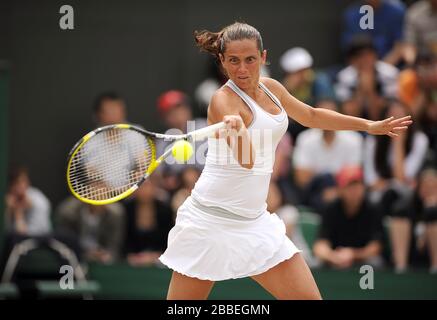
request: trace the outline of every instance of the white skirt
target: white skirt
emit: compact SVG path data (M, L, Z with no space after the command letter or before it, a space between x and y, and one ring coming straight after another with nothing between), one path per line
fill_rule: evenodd
M218 216L201 209L193 204L193 201L190 196L178 210L175 226L170 230L168 237L168 246L166 250L159 258L162 263L171 269L187 276L204 280L217 281L254 276L263 273L281 262L291 258L295 253L300 252L287 236L284 223L275 213L271 214L266 211L258 217L253 219L237 219Z

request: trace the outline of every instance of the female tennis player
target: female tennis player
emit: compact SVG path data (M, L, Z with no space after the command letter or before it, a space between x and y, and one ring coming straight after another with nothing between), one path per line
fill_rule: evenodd
M227 126L225 131L208 140L208 152L205 167L191 194L178 210L176 223L168 235L168 248L159 258L162 263L173 270L168 292L167 299L207 299L215 281L251 277L277 299L322 299L309 268L296 247L286 235L284 224L275 213L269 213L266 209L266 200L274 159L274 151L279 141L288 128L288 116L307 127L329 130L355 130L395 137L411 123L410 117L372 121L340 114L330 110L313 108L296 99L278 82L272 79L260 77L261 66L267 61L260 34L254 27L241 23L235 23L216 33L206 31L196 32L195 37L198 47L216 56L229 80L225 85L216 91L211 100L208 111L208 124L224 121Z

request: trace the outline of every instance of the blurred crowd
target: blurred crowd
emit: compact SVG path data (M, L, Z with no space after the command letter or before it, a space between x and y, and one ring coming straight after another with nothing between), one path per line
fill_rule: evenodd
M304 48L293 47L285 51L279 61L282 72L281 81L292 95L314 107L328 109L373 120L412 115L414 123L410 129L396 138L385 136L370 136L363 132L340 131L336 132L304 127L291 119L288 131L278 146L267 202L269 211L277 213L285 222L289 236L303 252L311 267L326 266L343 269L359 264L393 268L399 274L412 267L425 266L433 273L437 273L437 0L425 0L404 2L391 0L365 0L348 7L343 14L343 29L339 39L343 49L343 63L315 70L312 54ZM134 266L159 265L158 257L166 248L167 235L174 223L177 209L190 194L202 170L203 163L187 164L165 164L129 198L121 202L103 206L94 206L83 203L71 196L53 208L45 195L30 183L30 175L25 167L11 167L9 171L5 218L8 232L7 242L9 249L22 238L51 235L70 245L82 260L108 263L123 260ZM216 62L212 61L209 76L197 86L193 98L177 89L164 92L157 98L156 112L169 133L180 133L206 126L206 112L210 97L226 80ZM96 126L129 122L125 100L115 92L105 92L95 99L93 114ZM311 212L320 221L314 243L306 241L299 223L303 214ZM371 5L374 10L374 29L360 29L360 5ZM163 142L158 147L158 155L168 146ZM197 153L207 153L206 149L198 146ZM263 75L270 75L266 67Z

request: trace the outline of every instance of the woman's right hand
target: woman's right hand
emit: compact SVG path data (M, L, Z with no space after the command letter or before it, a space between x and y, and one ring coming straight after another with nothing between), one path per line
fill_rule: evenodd
M408 126L412 124L411 116L407 116L395 119L394 117L387 118L383 120L379 121L373 121L369 122L367 132L374 135L388 135L391 137L398 137L400 133L408 129Z
M225 115L222 120L225 124L225 128L219 129L216 134L217 139L218 138L222 138L235 137L240 135L245 131L246 127L242 118L238 115Z
M240 115L227 115L223 117L223 121L226 125L226 129L229 131L235 130L238 134L239 133L241 129L245 129L246 128L243 120Z
M234 153L234 157L239 163L243 167L247 169L252 169L254 163L255 157L251 142L249 133L247 129L241 116L237 115L227 115L223 117L223 121L227 127L218 131L218 138L226 139L228 146L232 149Z

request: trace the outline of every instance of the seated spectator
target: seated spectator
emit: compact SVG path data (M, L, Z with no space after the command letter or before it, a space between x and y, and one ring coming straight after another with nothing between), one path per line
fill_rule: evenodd
M96 97L93 107L94 115L94 119L98 126L102 126L115 124L120 123L127 123L126 114L126 105L123 99L117 93L113 92L105 92Z
M420 172L418 186L408 206L405 210L409 211L408 215L413 216L417 222L415 232L417 237L416 244L417 249L420 256L426 256L426 251L428 251L428 255L430 262L430 273L437 273L437 168L429 166Z
M288 49L281 57L280 62L281 69L286 73L282 83L289 92L298 99L312 106L317 100L324 99L335 99L335 94L331 82L328 76L322 72L316 72L313 68L313 58L307 50L299 47ZM291 134L293 139L295 140L300 132L304 131L307 128L296 122L290 119L289 131Z
M437 274L437 168L430 168L423 171L420 176L418 191L417 213L418 211L420 213L420 217L426 225L426 245L428 249L431 262L430 273Z
M157 103L157 107L160 115L163 120L165 125L169 130L174 131L174 134L180 134L185 133L192 130L191 126L194 124L189 121L199 122L205 122L206 120L202 118L200 119L193 119L192 112L191 103L189 97L184 93L180 91L176 90L172 90L162 93L158 98ZM200 127L196 127L195 129L200 129ZM194 123L195 126L199 123Z
M90 261L95 261L105 263L112 263L120 258L122 244L125 226L125 213L122 205L118 203L97 206L86 204L71 196L70 196L59 205L56 212L56 233L65 237L75 239L79 244L85 258Z
M413 217L406 215L405 207L412 194L417 183L417 175L424 162L429 143L425 134L416 129L414 124L409 130L401 133L395 139L387 136L367 136L365 142L364 170L366 184L371 188L371 198L374 203L378 203L384 215L390 216L390 237L394 264L397 272L403 272L407 266L411 237L412 219ZM381 115L381 120L391 116L402 117L407 114L403 105L394 101Z
M407 65L412 65L416 61L416 57L419 52L424 52L426 51L431 53L435 56L437 56L437 0L422 0L415 3L407 10L405 22L404 55Z
M36 247L43 247L49 243L54 239L62 242L70 248L79 260L81 260L81 253L75 241L63 235L52 231L51 214L51 204L45 195L38 189L32 186L30 180L27 168L20 166L14 166L8 171L7 192L5 196L5 237L2 248L0 258L0 274L2 274L7 261L14 257L10 255L15 246L23 241L31 238Z
M293 156L294 176L296 184L303 192L306 196L305 203L314 209L320 214L323 210L323 206L335 198L337 194L334 177L343 166L348 165L360 165L362 162L362 138L359 133L350 131L331 131L316 129L309 129L300 134L297 140ZM332 110L336 110L336 103L330 100L319 101L316 107L325 108Z
M313 248L315 256L327 264L336 268L342 269L352 267L355 263L369 264L375 267L379 267L383 264L381 255L383 231L381 217L378 210L369 200L363 182L363 175L360 167L345 167L337 174L336 179L339 190L339 198L329 205L323 215L318 237Z
M403 102L415 119L420 119L425 112L426 107L433 99L437 92L437 55L433 56L428 52L421 52L417 57L416 61L412 68L409 68L402 71L399 76L399 98L401 102Z
M342 46L347 49L355 36L362 34L370 36L375 47L379 59L396 66L402 59L402 52L403 28L405 13L405 6L401 1L385 0L365 0L353 4L346 9L344 13L343 19ZM373 28L363 29L361 23L364 13L359 10L364 5L370 5L373 9Z
M429 140L430 150L433 154L432 155L435 161L437 161L437 93L427 104L424 111L422 116L419 120L420 125Z
M398 72L397 68L378 59L377 53L372 41L369 37L364 35L357 36L350 42L347 53L347 57L349 65L338 73L335 88L337 98L342 102L342 112L348 115L363 117L373 120L378 120L381 110L385 107L387 98L397 98L397 86Z
M51 232L51 227L50 216L51 206L49 201L45 195L38 189L31 185L27 168L20 166L10 168L8 173L7 190L5 197L5 202L6 206L5 211L6 231L10 234L14 234L22 236L41 236L46 235Z
M96 98L93 105L93 118L97 126L103 126L121 123L131 123L127 118L126 104L123 98L115 92L111 91L100 93ZM132 136L131 134L128 139L124 134L120 139L122 139L124 145L128 146L128 149L133 150L138 150L137 146L144 143L144 138L140 135ZM100 143L99 139L95 140L92 140L84 146L85 150L89 148L91 149L98 148L98 144ZM115 184L118 178L106 174L104 178L108 181L113 181ZM159 194L162 199L166 199L168 196L166 190L160 190ZM130 166L130 158L120 158L119 161L123 161L125 166ZM144 154L135 154L134 158L142 157ZM141 128L142 126L138 124L132 124L134 125ZM158 155L163 154L158 151ZM87 157L84 162L88 162ZM111 138L108 135L107 138Z
M296 207L289 204L284 204L283 197L281 191L276 183L270 182L268 196L266 201L267 205L267 210L271 213L275 213L283 220L286 227L286 234L300 250L302 250L304 258L310 267L314 267L318 265L317 261L315 259L312 255L311 249L310 249L303 236L298 223L299 217L299 213Z
M399 99L406 105L408 113L412 114L430 141L430 147L434 153L435 158L437 155L437 55L433 56L428 52L421 52L417 57L416 62L413 67L403 70L399 77Z
M167 246L167 236L169 231L173 225L173 212L166 204L156 199L154 182L148 179L139 188L124 204L126 209L126 228L124 248L124 253L129 263L135 266L153 264L158 262L158 258L165 250Z

